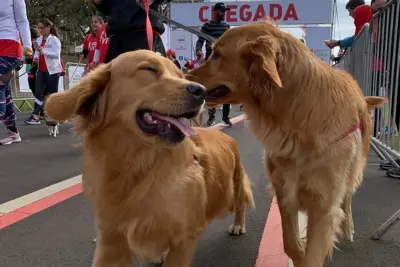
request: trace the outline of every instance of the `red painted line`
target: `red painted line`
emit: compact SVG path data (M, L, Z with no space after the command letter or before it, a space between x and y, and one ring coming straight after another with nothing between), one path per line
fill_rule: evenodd
M37 201L29 204L13 211L0 216L0 230L35 214L79 194L82 193L82 184L78 184L60 191ZM236 124L245 119L245 115L241 115L231 119L232 124ZM213 129L221 130L227 127L221 124Z
M76 185L72 186L56 193L37 201L15 210L0 217L0 230L15 223L24 219L30 216L48 208L57 204L63 201L79 194L82 192L82 187L81 183Z
M284 251L282 235L281 218L278 206L275 197L272 201L269 213L267 219L262 238L260 243L259 252L255 266L256 267L288 267L288 257Z

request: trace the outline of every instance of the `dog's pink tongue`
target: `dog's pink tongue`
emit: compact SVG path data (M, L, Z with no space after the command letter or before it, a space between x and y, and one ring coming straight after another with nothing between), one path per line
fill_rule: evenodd
M152 116L160 120L168 122L172 124L176 127L186 136L192 136L196 134L196 132L190 127L185 125L176 119L171 117L166 116L154 113L153 112Z

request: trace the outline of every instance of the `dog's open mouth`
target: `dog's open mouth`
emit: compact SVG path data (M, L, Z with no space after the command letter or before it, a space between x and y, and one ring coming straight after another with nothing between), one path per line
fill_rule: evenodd
M160 114L153 111L142 110L137 112L136 116L138 126L144 133L152 135L157 135L164 139L165 139L172 143L178 143L182 141L187 136L191 136L195 135L194 129L186 125L179 121L179 119L184 118L190 119L194 118L197 114L197 112L192 112L186 113L179 115L169 115L169 116Z
M214 88L207 91L206 98L205 96L206 101L212 101L218 99L223 98L229 94L230 93L230 89L226 86L220 86L215 88Z

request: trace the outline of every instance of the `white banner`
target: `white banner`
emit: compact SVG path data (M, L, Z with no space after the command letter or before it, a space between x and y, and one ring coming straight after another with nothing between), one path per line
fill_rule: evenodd
M18 73L19 76L20 74L18 81L19 79L19 91L24 93L28 93L32 92L29 86L28 79L28 75L26 71L26 65L24 64L22 68ZM64 91L64 77L60 77L59 80L59 84L58 91Z
M191 33L183 30L173 30L170 35L171 39L170 40L170 47L174 52L175 50L177 60L178 60L182 67L185 65L185 58L192 59L194 54L193 50L195 43L193 43L193 38Z
M80 80L85 69L84 70L84 65L69 65L68 63L67 72L67 76L66 76L68 79L66 86L67 86L67 89L71 88L80 81Z
M225 2L225 4L230 10L226 12L226 22L232 26L237 26L250 23L256 21L261 21L268 17L278 21L280 25L322 24L332 24L332 19L333 1L325 0L285 0L277 1L273 0L271 1ZM171 10L171 19L190 27L201 27L203 24L212 19L212 8L215 3L172 3Z

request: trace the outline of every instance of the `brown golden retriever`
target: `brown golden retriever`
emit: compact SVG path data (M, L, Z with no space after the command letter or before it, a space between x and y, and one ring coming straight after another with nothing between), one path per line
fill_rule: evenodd
M229 212L235 212L234 222L229 229L230 234L239 235L245 232L244 211L246 204L254 208L254 203L250 183L242 165L236 142L229 136L216 130L193 129L180 122L180 118L191 119L197 115L204 104L205 87L187 80L171 61L146 50L123 54L110 63L102 66L90 73L78 84L70 90L51 95L46 104L47 113L54 119L63 120L76 116L76 132L83 135L83 190L94 206L97 235L97 241L93 267L131 267L133 255L143 261L158 261L165 255L164 267L184 267L189 266L200 235L210 221Z
M331 67L313 55L308 48L293 36L280 30L269 21L245 25L229 30L215 43L212 54L207 62L187 75L187 79L204 84L208 91L206 99L207 105L216 105L224 103L242 103L251 128L265 148L267 171L279 205L282 221L284 248L296 267L319 267L323 266L326 255L331 254L337 235L341 229L346 240L353 240L353 225L351 207L352 195L361 182L370 140L371 128L369 109L377 107L386 100L382 98L368 98L369 106L356 82L348 73ZM308 215L307 243L305 247L299 237L298 210L306 211Z

